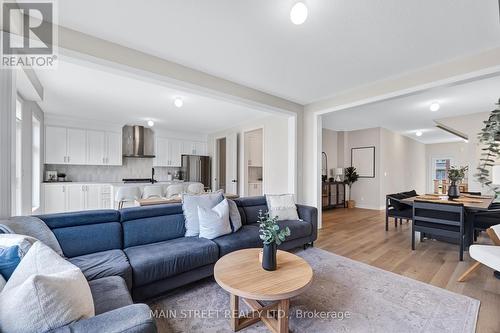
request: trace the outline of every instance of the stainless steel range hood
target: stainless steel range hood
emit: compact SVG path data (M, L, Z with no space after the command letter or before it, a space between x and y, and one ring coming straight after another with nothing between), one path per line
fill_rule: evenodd
M142 158L155 158L154 147L154 132L149 128L145 128L142 126L131 126L127 125L123 127L122 133L123 137L122 142L122 147L123 157Z

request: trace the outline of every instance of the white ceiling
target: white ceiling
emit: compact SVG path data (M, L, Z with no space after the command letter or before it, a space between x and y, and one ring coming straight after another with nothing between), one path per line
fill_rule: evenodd
M66 0L58 2L59 23L64 26L155 55L230 80L304 104L330 97L340 92L426 66L500 46L500 33L498 0L316 0L304 0L309 8L308 20L298 27L289 21L289 10L296 0L213 0L209 1L191 0L152 0L145 2L126 0Z
M432 143L462 141L455 136L436 128L434 120L489 111L493 110L500 97L500 76L448 87L444 87L413 95L334 112L323 116L323 127L334 130L342 130L346 131L378 127L382 127L404 135L426 144ZM430 112L429 107L433 101L439 102L441 106L440 110L436 112ZM415 136L416 131L422 131L423 135L419 137Z
M263 112L231 103L186 92L161 85L110 72L103 69L66 62L60 60L56 70L38 70L37 74L44 88L44 101L38 103L44 112L51 114L85 120L98 121L105 123L120 124L134 124L145 125L148 119L155 121L155 127L176 131L181 131L206 134L233 127L247 120L266 116L268 113ZM173 103L175 97L182 97L185 105L181 108L175 107Z

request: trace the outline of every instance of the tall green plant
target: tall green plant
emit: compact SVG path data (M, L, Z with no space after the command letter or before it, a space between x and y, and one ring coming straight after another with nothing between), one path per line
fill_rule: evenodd
M490 171L495 163L500 157L500 98L496 109L491 112L488 120L484 121L485 126L478 135L478 139L482 146L482 151L479 165L477 169L477 173L474 175L478 182L494 191L498 197L500 194L500 186L491 183Z
M359 174L356 172L356 168L351 166L352 167L347 167L345 170L345 183L348 185L349 189L349 202L351 199L351 190L352 184L356 182L359 178Z

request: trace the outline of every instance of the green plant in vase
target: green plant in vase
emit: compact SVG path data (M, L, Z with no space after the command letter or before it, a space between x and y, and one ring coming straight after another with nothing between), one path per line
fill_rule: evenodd
M262 211L259 211L258 221L259 225L259 235L264 244L263 248L262 263L263 269L271 271L276 270L277 264L276 256L277 252L277 248L287 237L291 235L290 229L288 227L281 229L278 223L278 217L271 217L268 212L262 215Z
M451 184L449 187L448 192L448 197L451 198L458 198L460 195L460 193L458 185L465 177L466 173L468 170L468 166L456 167L452 166L448 171L448 179L450 180Z
M345 168L345 178L344 182L348 185L349 191L349 197L347 204L348 208L354 208L355 206L355 201L351 199L351 190L353 183L354 183L359 180L359 175L356 171L355 167L352 166L350 167Z

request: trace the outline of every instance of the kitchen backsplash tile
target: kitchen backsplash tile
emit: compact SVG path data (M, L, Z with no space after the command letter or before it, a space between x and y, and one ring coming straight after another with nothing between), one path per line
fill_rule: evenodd
M151 170L153 163L153 159L139 158L123 158L123 166L99 166L77 165L59 165L45 164L45 171L56 171L59 173L65 173L68 180L79 182L120 182L124 178L151 178ZM170 167L155 167L155 179L159 181L166 181L168 173L169 172L174 176L175 172L180 170L180 168Z

